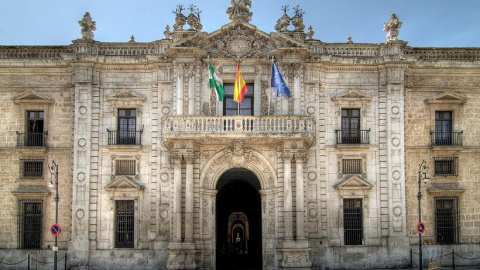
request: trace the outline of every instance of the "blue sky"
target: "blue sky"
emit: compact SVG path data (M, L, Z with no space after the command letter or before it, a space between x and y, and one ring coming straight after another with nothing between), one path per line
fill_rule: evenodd
M383 25L389 18L392 13L396 13L403 25L400 31L399 39L406 41L413 47L480 47L480 0L252 0L253 24L266 33L274 32L274 26L277 20L282 14L281 5L289 5L291 9L288 14L292 16L293 12L292 7L298 5L305 11L304 22L306 26L312 25L315 32L314 38L327 42L345 42L350 35L354 43L380 43L384 41ZM102 42L127 42L133 34L137 42L149 42L164 38L163 32L167 23L171 27L174 22L174 16L172 12L178 3L187 6L194 4L202 11L201 16L204 31L211 33L229 21L225 11L230 5L230 0L68 0L0 0L0 45L70 45L71 41L81 37L78 22L88 10L96 23L95 40ZM183 13L188 16L189 11Z

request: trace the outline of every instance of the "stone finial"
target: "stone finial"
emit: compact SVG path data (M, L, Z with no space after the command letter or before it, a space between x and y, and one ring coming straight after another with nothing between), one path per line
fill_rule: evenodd
M309 38L309 40L313 39L313 36L315 33L313 30L312 26L310 25L306 34L308 40Z
M249 22L252 18L252 13L249 9L252 5L252 4L251 0L231 0L231 7L228 8L226 12L229 16L230 21L239 20L246 21L244 22Z
M302 32L305 28L305 26L303 22L303 15L306 13L301 9L300 9L298 5L297 6L293 8L295 12L295 14L293 18L292 19L292 24L295 28L295 31Z
M168 24L165 28L165 31L163 32L165 36L165 39L171 39L171 34L172 34L170 30L170 26Z
M136 42L134 37L135 36L131 35L129 43L135 43Z
M183 30L183 26L184 26L187 20L187 18L183 15L182 11L186 9L182 6L184 5L178 5L175 11L171 11L175 14L176 14L175 23L173 26L174 30Z
M398 37L399 33L399 30L402 25L402 21L401 23L396 15L397 14L392 14L388 22L384 24L384 28L383 30L387 32L386 37L386 42L392 41L396 41Z
M288 5L284 6L282 6L282 9L284 13L281 18L277 20L277 22L275 26L276 31L286 31L288 26L290 25L291 19L287 14L288 9Z
M96 30L96 23L94 20L93 22L89 12L86 12L84 15L82 20L78 21L79 25L82 27L81 32L83 41L84 40L93 41L94 36L93 31Z
M347 40L347 42L345 43L349 44L353 44L352 38L350 37L348 37Z
M194 30L201 31L203 27L203 26L200 22L200 15L202 11L200 9L193 5L190 5L190 9L191 13L189 14L187 18L187 22L193 31Z

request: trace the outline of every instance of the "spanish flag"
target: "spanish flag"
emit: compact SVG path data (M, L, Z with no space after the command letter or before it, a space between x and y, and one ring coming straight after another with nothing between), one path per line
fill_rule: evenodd
M234 101L240 103L242 102L248 90L247 86L242 76L242 72L239 66L239 64L237 61L237 66L235 79L234 90Z

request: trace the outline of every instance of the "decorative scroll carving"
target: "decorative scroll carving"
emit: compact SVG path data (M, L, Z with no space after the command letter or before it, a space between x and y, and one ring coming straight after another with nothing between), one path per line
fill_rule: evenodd
M387 32L386 37L386 42L392 41L396 41L398 37L399 33L399 30L403 23L399 21L398 16L397 18L396 14L392 14L388 22L384 24L384 31L386 31Z
M244 143L241 141L235 141L234 144L233 148L228 149L226 150L224 155L226 160L227 160L232 163L237 164L247 163L251 162L252 158L252 153L250 149L244 148Z
M269 234L275 234L275 199L273 198L269 198L268 203L268 230Z
M255 35L255 33L241 25L238 25L229 30L221 40L217 41L218 53L218 57L227 57L225 58L233 57L238 59L243 58L250 57L255 58L263 58L265 55L265 48L266 40L262 40L261 37Z
M84 15L82 20L78 21L79 25L83 28L81 30L82 38L83 40L92 41L93 41L94 36L93 31L97 30L96 29L96 23L94 20L93 22L89 12L86 12Z
M212 89L210 91L210 98L209 102L204 102L203 107L203 113L207 116L216 116L216 96L215 91L216 90Z
M273 102L269 100L269 96L271 96L268 92L269 90L268 85L266 82L262 82L262 90L263 88L261 95L261 110L262 116L273 115L274 113L274 106Z
M202 210L203 218L202 227L202 231L203 235L209 235L210 227L210 215L209 200L207 199L203 199L202 204Z
M246 21L244 22L249 22L252 18L252 13L249 9L252 5L251 0L231 0L231 7L228 8L226 12L229 16L230 21L239 20Z

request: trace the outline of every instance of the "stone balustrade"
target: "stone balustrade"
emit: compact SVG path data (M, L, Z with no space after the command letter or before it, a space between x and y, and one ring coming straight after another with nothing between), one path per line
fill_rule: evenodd
M48 46L43 47L23 46L3 46L5 47L0 46L0 59L13 58L40 58L47 59L56 58L60 58L62 53L73 53L73 48L66 46Z
M313 117L303 116L264 116L260 117L250 116L223 116L219 117L197 116L171 116L163 118L163 129L165 136L174 138L185 136L191 136L195 137L201 134L208 134L213 136L217 135L219 136L231 134L240 136L244 135L250 137L255 136L264 137L268 135L268 137L282 136L313 137L315 128Z
M477 61L480 60L480 49L458 48L410 48L405 50L405 54L408 56L411 56L420 60L438 61L439 60Z
M378 45L372 44L339 44L323 44L319 45L312 45L312 53L315 55L329 55L347 57L375 57L379 55L380 49Z

